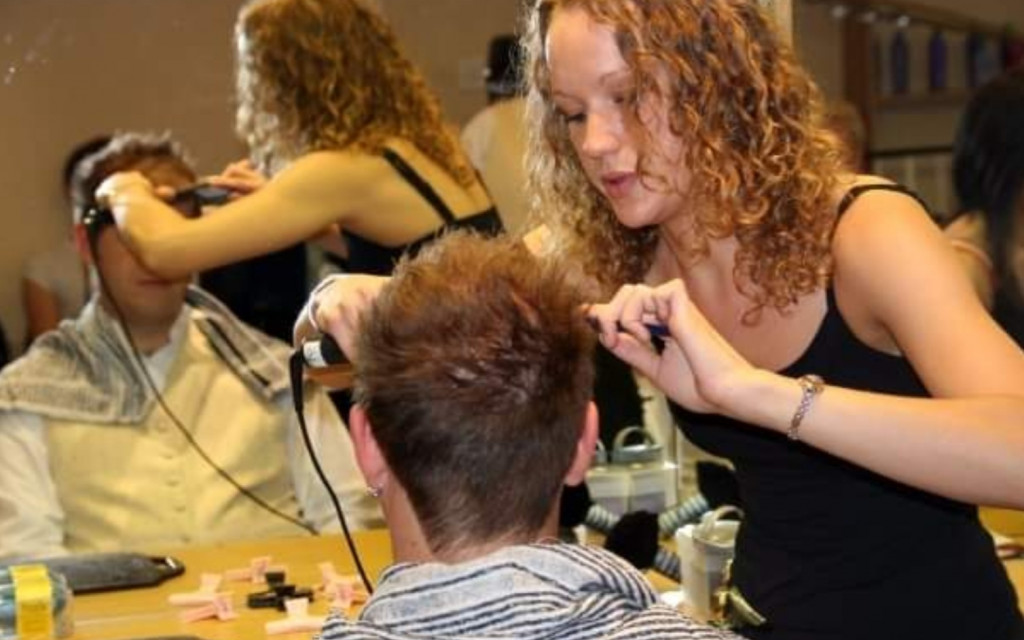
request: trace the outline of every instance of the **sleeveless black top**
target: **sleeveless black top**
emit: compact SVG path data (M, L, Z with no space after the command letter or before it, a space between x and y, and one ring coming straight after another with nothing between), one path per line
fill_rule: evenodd
M1002 283L995 293L993 302L992 315L997 322L1020 346L1024 347L1024 305L1018 303L1007 289L1008 284Z
M905 486L776 433L721 416L693 414L673 404L674 416L689 438L699 446L734 462L746 517L738 535L733 581L750 604L769 621L766 626L740 630L749 637L794 640L904 640L915 638L962 640L1010 640L1023 630L1014 590L995 554L993 542L978 521L976 508ZM930 395L908 361L876 351L859 341L841 318L831 286L827 292L827 312L811 344L798 360L779 373L794 377L811 373L821 375L828 384L860 390L917 397ZM841 212L868 188L861 188L841 204ZM893 185L873 185L869 188L903 190Z
M504 230L495 206L462 219L458 219L430 185L404 160L396 152L386 148L382 155L387 162L433 207L440 217L443 223L438 230L409 243L393 247L388 247L381 245L348 231L343 230L343 235L348 247L349 255L346 263L348 272L378 275L390 275L397 261L405 254L414 255L428 243L440 236L443 232L453 229L473 229L485 235L497 235Z

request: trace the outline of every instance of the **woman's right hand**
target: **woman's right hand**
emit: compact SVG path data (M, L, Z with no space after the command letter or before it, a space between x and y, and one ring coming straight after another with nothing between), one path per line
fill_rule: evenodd
M228 164L220 174L206 177L204 181L209 184L226 188L232 191L234 198L244 196L260 189L266 184L267 178L254 167L249 160L244 159L239 161Z
M324 279L311 293L294 326L293 335L294 344L297 348L306 340L324 334L330 335L338 344L347 358L351 360L354 341L364 312L373 302L383 287L389 282L390 278L361 274L338 274Z
M742 388L756 371L711 324L691 300L682 280L676 279L655 287L640 285L624 285L608 303L590 305L587 315L597 327L602 344L615 355L636 369L662 390L668 398L689 410L703 413L712 412L732 415L730 404L736 388ZM662 351L654 348L648 328L652 324L663 324L671 334Z

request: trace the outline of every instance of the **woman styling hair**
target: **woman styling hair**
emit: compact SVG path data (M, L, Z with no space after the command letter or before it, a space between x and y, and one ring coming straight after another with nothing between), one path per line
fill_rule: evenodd
M528 29L532 193L549 217L548 249L571 253L614 297L590 309L606 347L656 383L674 403L675 417L692 441L734 462L746 513L733 566L734 601L750 604L742 633L754 638L1018 638L1024 631L1016 597L971 502L1024 506L1024 356L979 303L948 244L918 201L897 184L842 172L836 141L822 128L819 94L757 5L747 0L540 0L531 12ZM381 286L377 280L359 279L324 288L310 303L315 319L349 349L360 305ZM662 351L652 347L645 322L665 324L671 334Z
M97 193L111 208L122 235L147 268L167 277L224 264L291 245L337 226L343 232L350 271L387 274L402 252L414 251L445 227L471 227L491 234L500 231L500 222L488 196L441 117L439 105L419 73L400 50L393 32L380 16L357 0L256 0L242 7L236 27L238 99L237 126L249 145L258 170L273 176L264 186L259 174L244 164L230 166L218 182L246 195L226 204L213 215L185 221L161 200L148 182L138 173L118 174L106 180Z
M554 234L609 286L623 285L609 303L591 308L604 344L659 385L673 402L677 421L698 446L733 460L746 512L732 573L736 594L761 615L747 617L741 632L754 638L1017 638L1023 630L1015 595L972 506L957 500L1013 503L1023 494L1024 354L989 320L957 266L955 257L919 202L895 184L841 172L835 141L822 130L819 94L754 3L737 0L613 1L549 0L539 3L530 24L531 109L542 126L535 142L535 187L552 213ZM664 323L672 334L663 351L653 349L644 322Z

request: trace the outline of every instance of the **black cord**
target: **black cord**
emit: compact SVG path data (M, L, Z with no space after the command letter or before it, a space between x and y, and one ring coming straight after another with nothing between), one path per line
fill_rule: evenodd
M314 535L318 535L317 529L300 520L280 511L240 484L208 455L167 405L150 374L143 358L135 342L122 311L110 290L98 260L98 238L101 225L87 225L89 242L101 290L106 293L129 344L133 355L139 364L146 382L159 405L198 455L219 475L240 493L268 512ZM305 428L303 424L303 431L305 436Z
M315 453L306 423L304 413L303 380L304 362L301 350L296 350L289 359L289 370L293 403L298 419L303 439L311 461L316 472L327 492L336 511L344 536L348 548L357 570L369 594L373 595L373 588L361 562L349 529L339 500L324 472Z

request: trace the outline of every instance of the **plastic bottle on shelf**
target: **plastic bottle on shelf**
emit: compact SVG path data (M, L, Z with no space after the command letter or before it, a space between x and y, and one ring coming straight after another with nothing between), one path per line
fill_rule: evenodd
M985 35L977 33L971 33L966 40L967 65L966 65L968 88L973 89L984 84L998 75L1000 71L1000 64L993 46Z
M893 37L890 46L890 72L892 93L896 95L904 95L909 91L910 55L909 46L906 35L903 29L898 29Z
M941 92L947 90L948 66L948 52L945 38L941 29L935 28L928 42L928 68L929 88L930 92Z

